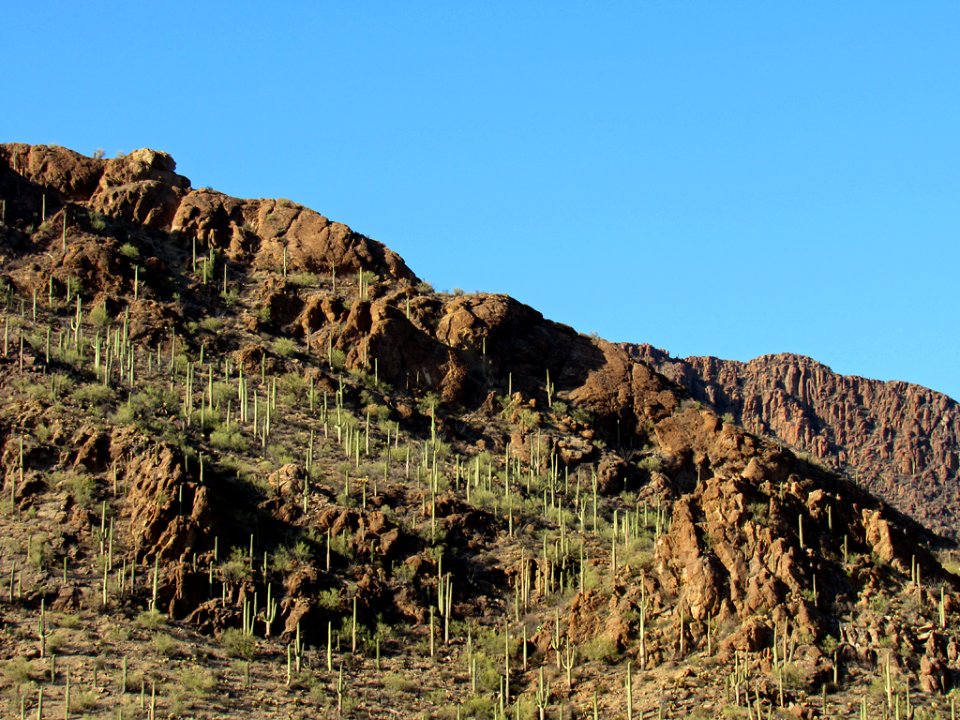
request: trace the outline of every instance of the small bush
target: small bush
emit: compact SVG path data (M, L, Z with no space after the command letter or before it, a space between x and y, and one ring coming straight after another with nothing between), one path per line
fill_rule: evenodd
M288 273L287 279L291 284L299 286L317 286L321 283L319 275L309 272L298 272L296 273Z
M340 593L335 589L328 589L320 592L317 596L316 600L317 606L323 609L332 611L339 612L341 608Z
M85 407L91 407L104 405L113 399L114 393L112 389L99 383L90 383L79 386L71 392L72 399L78 404Z
M140 257L139 249L134 245L130 243L124 243L118 250L121 255L131 260L138 260Z
M250 566L249 558L243 548L235 547L229 560L223 563L220 568L221 576L224 582L233 583L238 583L250 577L252 572Z
M156 610L149 610L140 613L136 619L136 623L142 628L149 630L155 630L166 623L166 616Z
M181 686L186 692L203 697L208 695L217 687L217 677L213 671L194 667L189 667L182 670L180 674L180 682Z
M180 654L180 648L179 644L171 635L164 633L159 633L153 639L153 647L156 652L161 655L169 658L174 657Z
M660 471L663 463L661 457L655 454L651 454L642 458L637 464L640 469L650 473Z
M227 307L234 307L239 301L239 290L236 288L229 288L228 290L220 293L220 298Z
M613 640L601 636L595 638L587 643L583 647L583 653L586 658L590 660L601 661L610 664L616 663L619 658L619 652L616 644Z
M22 657L15 657L6 662L3 666L3 675L8 682L17 685L30 681L35 673L35 669L30 661Z
M57 654L66 646L70 638L70 633L66 630L59 629L51 633L48 637L46 643L46 648L50 653Z
M219 331L224 325L224 320L219 317L206 317L199 321L199 327L208 332L214 333Z
M249 449L250 445L250 440L245 436L234 426L230 428L221 427L210 433L210 444L221 450L226 450L238 452L243 452Z
M85 473L73 471L52 474L50 479L53 484L57 484L71 496L74 502L89 509L95 507L98 487L97 479Z
M339 349L334 348L330 353L328 359L331 366L336 370L341 370L345 367L346 356L345 352Z
M88 319L90 323L99 328L104 328L109 323L110 319L108 312L104 303L101 303L93 308L88 315Z
M298 346L297 342L290 338L282 337L277 339L271 344L275 353L283 357L291 357L296 354L298 350Z
M82 691L80 692L71 692L70 705L71 712L78 712L84 714L93 709L97 706L98 700L97 695L91 691Z
M224 630L220 637L220 642L228 656L235 658L251 659L255 656L256 642L254 636L246 635L239 629L235 628L229 628Z
M385 689L391 692L398 692L411 693L419 690L420 686L415 679L400 673L386 673L383 677L383 685Z

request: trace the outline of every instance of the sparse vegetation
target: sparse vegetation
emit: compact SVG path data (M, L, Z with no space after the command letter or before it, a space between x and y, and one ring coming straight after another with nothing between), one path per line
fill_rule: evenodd
M599 376L594 343L539 318L488 316L482 302L438 295L377 265L383 248L330 249L330 259L361 257L363 266L295 271L273 235L257 236L269 261L261 266L232 253L225 275L223 245L187 224L166 248L162 232L104 218L101 230L129 261L150 247L170 276L142 278L149 302L132 302L127 274L105 280L74 266L60 268L39 254L10 260L10 277L47 273L34 284L12 283L0 302L3 496L0 517L0 640L9 651L0 680L11 717L46 704L43 717L122 712L125 717L381 717L386 706L405 716L465 717L642 717L706 714L751 717L849 713L867 703L867 717L889 716L898 696L906 716L950 717L949 697L915 690L953 676L947 649L957 643L958 588L901 518L838 475L794 460L773 443L747 434L659 378L620 387ZM563 348L569 367L506 342L504 327L543 346ZM274 291L290 295L302 336L279 336L270 320L290 322ZM295 205L279 200L270 223L291 215ZM631 372L641 372L624 353L616 359Z

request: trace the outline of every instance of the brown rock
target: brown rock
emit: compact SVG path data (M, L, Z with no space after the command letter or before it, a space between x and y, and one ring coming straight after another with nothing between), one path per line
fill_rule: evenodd
M629 347L632 356L647 362L684 387L697 399L712 405L721 413L730 413L737 422L758 433L772 434L788 446L809 453L827 465L852 468L860 483L898 509L946 536L956 539L960 522L960 501L955 489L956 473L960 463L960 408L953 399L932 390L902 382L886 382L840 375L808 357L786 354L762 356L746 363L707 357L673 358L648 344Z

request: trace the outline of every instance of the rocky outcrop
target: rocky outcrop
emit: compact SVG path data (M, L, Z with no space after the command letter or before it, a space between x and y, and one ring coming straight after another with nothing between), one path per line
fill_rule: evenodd
M181 239L185 249L206 253L210 248L224 252L229 259L263 269L287 268L289 272L337 273L342 276L364 271L386 278L416 282L416 277L399 256L381 244L288 200L249 200L233 198L211 190L192 190L189 179L175 172L176 162L166 153L141 148L124 156L108 160L87 157L62 147L13 143L0 145L0 160L7 166L0 181L0 191L8 203L8 218L30 218L38 222L51 217L69 203L108 217L168 233Z
M794 449L808 453L826 465L847 471L857 482L929 528L954 540L960 537L960 489L960 408L954 400L938 392L903 382L887 382L840 375L810 358L790 354L766 355L746 363L707 357L674 358L650 345L628 346L632 356L657 368L670 379L685 387L693 398L712 405L719 413L730 413L734 421L755 432L772 436Z

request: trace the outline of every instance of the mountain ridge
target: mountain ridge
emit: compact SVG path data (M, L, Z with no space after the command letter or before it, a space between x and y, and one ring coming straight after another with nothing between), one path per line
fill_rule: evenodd
M957 488L960 447L960 408L951 397L919 385L898 381L882 381L837 373L813 358L789 353L763 355L748 362L730 361L712 357L672 358L668 353L648 345L632 345L631 351L683 386L696 398L708 403L756 432L771 435L823 462L857 476L869 488L906 513L920 519L935 530L956 540L960 517L957 512Z

